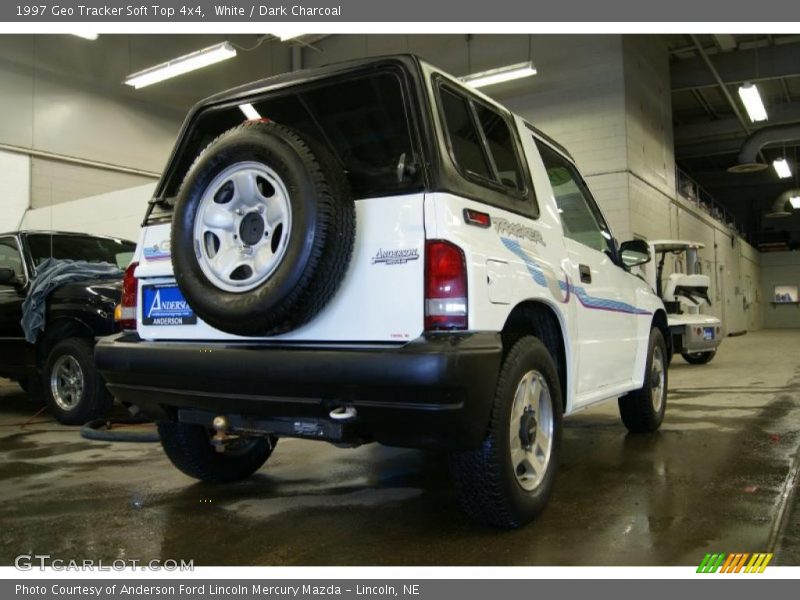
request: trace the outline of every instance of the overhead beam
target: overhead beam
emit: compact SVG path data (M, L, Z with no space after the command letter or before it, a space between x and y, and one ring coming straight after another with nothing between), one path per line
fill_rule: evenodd
M695 45L699 55L709 74L719 88L721 92L726 99L741 125L744 131L749 134L750 130L749 126L742 114L737 103L733 99L724 80L716 67L704 50L697 36L693 34L689 36Z
M718 156L731 155L731 164L735 163L742 147L743 139L738 138L721 139L713 141L708 141L688 143L675 146L675 156L676 160L681 160L703 158ZM800 146L800 142L784 144L788 148ZM773 148L781 145L780 143L763 146L762 151L768 148ZM761 162L767 162L762 153L761 158Z
M680 125L674 128L674 141L676 146L681 144L702 141L711 141L721 138L733 136L739 136L742 140L745 136L738 118L725 118L704 122ZM771 107L767 124L772 125L800 122L800 102L796 101L789 103L777 104Z
M722 80L728 84L737 84L748 81L800 76L800 42L759 48L718 53L714 55L714 66ZM689 59L676 60L671 63L671 90L677 91L716 86L718 82L710 72L703 56L697 56Z

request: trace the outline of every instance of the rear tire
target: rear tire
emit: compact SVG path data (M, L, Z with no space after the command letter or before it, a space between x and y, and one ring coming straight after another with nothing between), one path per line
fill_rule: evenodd
M686 352L682 353L682 356L686 362L695 365L700 365L709 363L714 357L716 353L716 350L708 352L698 352L692 353Z
M56 419L64 425L82 425L86 422L106 416L113 404L113 398L106 388L105 383L95 366L92 341L81 338L67 338L56 343L50 351L45 362L41 380L41 391L50 410ZM29 392L33 397L36 392L35 385Z
M552 490L560 452L562 413L562 391L554 362L544 344L537 338L527 336L518 340L508 352L500 370L488 434L481 447L474 450L453 452L450 456L450 468L461 506L470 517L479 522L499 528L517 528L534 519L545 507Z
M639 389L631 392L619 399L619 410L623 423L630 432L637 433L653 432L659 429L663 421L667 403L668 371L667 350L663 335L659 329L654 327L651 331L643 386Z
M232 482L245 479L261 468L270 456L277 442L276 437L243 437L231 443L224 452L219 452L211 444L211 431L202 426L161 420L157 425L163 449L173 465L186 475L205 482L220 483Z

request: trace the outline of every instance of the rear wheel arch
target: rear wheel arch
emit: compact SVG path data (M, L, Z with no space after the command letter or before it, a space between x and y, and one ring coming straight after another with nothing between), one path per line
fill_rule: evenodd
M80 338L87 339L94 343L95 334L93 330L89 325L77 318L73 317L60 317L52 321L47 321L43 334L37 342L36 346L37 362L38 368L42 367L53 347L60 341L67 338Z
M546 303L539 301L526 301L515 306L506 320L501 333L504 356L518 339L527 335L533 335L542 341L556 365L563 396L562 400L564 413L567 409L567 402L569 385L568 376L566 330L556 310Z

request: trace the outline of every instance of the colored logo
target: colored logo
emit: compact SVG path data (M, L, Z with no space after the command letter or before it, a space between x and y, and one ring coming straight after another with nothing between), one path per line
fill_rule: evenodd
M773 553L734 553L730 554L720 553L710 553L705 555L696 572L701 573L763 573L769 563L773 557Z

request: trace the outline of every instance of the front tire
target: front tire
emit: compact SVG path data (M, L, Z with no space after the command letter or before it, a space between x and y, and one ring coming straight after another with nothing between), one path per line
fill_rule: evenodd
M653 432L659 429L663 421L667 404L668 370L667 350L663 335L659 329L654 327L651 331L643 386L639 389L631 392L619 399L619 410L623 423L630 432L637 433Z
M501 368L487 437L479 449L451 453L449 462L452 476L462 508L475 521L501 528L517 528L534 519L545 507L552 490L560 452L562 413L562 391L554 362L544 344L536 338L527 336L518 340L508 352Z
M695 365L700 365L709 363L714 357L716 353L716 350L708 352L698 352L692 353L686 352L682 353L682 356L686 362Z
M50 351L45 362L41 382L41 392L54 417L63 425L82 425L89 421L103 417L108 413L113 404L113 398L106 388L105 383L95 366L93 352L94 347L91 341L81 338L69 338L57 342ZM32 387L30 394L35 395Z
M173 465L186 475L205 482L224 483L245 479L261 468L270 456L277 442L277 437L242 437L229 443L224 452L218 452L211 442L212 432L207 428L197 425L167 421L160 421L157 425L163 449Z

